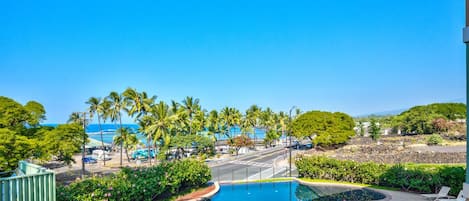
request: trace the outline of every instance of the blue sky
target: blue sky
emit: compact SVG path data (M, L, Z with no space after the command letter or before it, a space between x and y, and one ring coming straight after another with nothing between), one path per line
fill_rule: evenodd
M0 94L24 103L29 100L37 100L47 108L47 122L56 123L65 122L71 112L85 110L85 100L92 96L104 97L111 91L122 91L129 86L158 96L159 100L181 100L186 96L198 97L205 109L219 109L225 106L232 106L244 110L253 103L277 111L287 111L293 104L304 110L340 111L355 115L405 108L414 105L465 99L465 50L462 41L462 29L464 25L464 1L448 0L397 0L393 1L375 0L260 1L250 0L224 1L8 1L0 1Z

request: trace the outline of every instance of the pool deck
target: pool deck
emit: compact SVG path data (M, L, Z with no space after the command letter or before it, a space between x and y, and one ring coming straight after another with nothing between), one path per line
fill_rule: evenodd
M384 194L387 197L380 201L430 201L419 194L399 191L386 190L380 189L368 188L374 191ZM201 198L210 198L219 191L220 187L217 181L215 183L206 188L196 191L184 196L177 199L177 201L198 201L203 199ZM309 182L294 178L297 182L305 184L318 184L331 185L344 186L348 186L356 188L367 188L367 187L360 186L351 184L343 184L320 182Z
M368 188L369 189L383 194L387 197L381 200L384 201L427 201L429 200L419 194L406 192L398 191L386 190L380 189ZM304 184L320 184L329 185L348 186L352 186L358 188L367 188L362 186L350 184L342 184L322 182L312 182L304 181L300 179L295 178L293 179L297 181Z
M428 199L426 199L422 196L418 194L405 192L397 191L384 190L376 189L372 189L374 190L381 193L385 194L386 196L390 196L390 200L393 201L428 201Z

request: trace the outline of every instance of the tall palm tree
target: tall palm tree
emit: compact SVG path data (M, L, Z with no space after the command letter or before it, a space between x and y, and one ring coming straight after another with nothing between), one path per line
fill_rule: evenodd
M126 110L129 116L133 117L135 114L140 115L143 107L142 104L142 99L139 93L136 89L131 88L127 88L122 94L122 95L124 99L125 105L127 108Z
M240 122L240 126L242 134L246 135L251 132L252 134L254 130L254 129L253 125L256 123L252 122L255 120L251 118L250 118L248 114L247 113L243 116L242 117Z
M259 120L261 113L262 109L259 106L255 105L251 105L246 112L246 115L249 120L252 124L251 126L253 127L254 142L256 142L256 132L255 134L256 129L259 125Z
M147 143L148 153L152 153L151 152L152 145L155 143L152 143L152 134L150 133L148 133L148 128L152 123L152 117L148 115L144 115L143 117L138 120L139 130L139 132L147 138ZM151 158L151 154L149 158L149 164L151 165L152 163Z
M126 110L129 116L134 117L136 114L136 120L140 126L140 131L146 135L147 143L148 153L151 153L151 135L147 135L145 134L145 130L146 126L150 123L148 118L142 121L142 117L145 117L148 112L154 104L155 100L156 100L156 96L148 97L147 93L143 92L139 93L136 89L131 88L127 88L123 93L124 99L125 100L127 109ZM149 162L151 166L151 157L149 157Z
M187 96L182 102L182 106L186 112L188 116L189 120L189 134L192 134L192 126L193 118L197 111L200 110L199 101L199 100L200 99Z
M127 111L130 117L136 116L137 119L146 114L154 103L157 97L156 96L148 97L147 93L143 92L139 93L136 89L131 88L127 88L123 93L124 100L127 107Z
M162 101L161 101L153 107L150 113L151 117L151 123L147 128L145 131L148 135L152 135L155 143L158 141L162 141L164 145L164 146L168 146L170 142L171 138L171 129L176 117L175 115L171 115L171 113L167 104Z
M206 114L206 110L199 110L197 111L196 112L194 116L193 125L193 126L195 130L194 132L197 133L201 131L204 131L205 128L208 123L207 115Z
M215 135L216 133L220 133L220 131L221 129L219 116L217 110L211 110L209 114L207 120L207 122L208 134L212 136L211 138L214 143L218 140L217 139Z
M118 93L113 91L114 92L111 92L107 98L110 102L109 115L110 119L114 122L119 121L120 127L119 129L122 129L122 123L121 112L124 108L124 99L122 95ZM122 166L123 147L123 143L121 140L120 147L120 165Z
M230 135L230 130L235 126L240 124L241 113L236 108L232 108L226 107L222 109L220 113L220 117L227 130L226 129L225 134L229 139L231 141L233 136Z
M285 112L281 111L280 113L279 111L278 118L278 124L281 129L281 135L285 137L286 137L285 133L287 128L287 123L288 125L289 118L287 114Z
M98 123L100 134L102 145L102 146L104 150L104 146L103 133L101 123L101 116L103 107L102 106L102 99L100 98L94 97L90 97L86 103L87 104L89 105L89 109L88 110L90 114L90 119L92 119L94 114L96 114L98 119ZM104 158L103 163L104 167L106 165L106 161ZM104 155L105 157L105 154Z

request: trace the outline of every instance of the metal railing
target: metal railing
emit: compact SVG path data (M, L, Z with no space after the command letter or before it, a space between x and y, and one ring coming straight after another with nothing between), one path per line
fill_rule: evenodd
M55 173L52 171L37 165L31 164L24 161L20 161L16 176L5 178L0 178L0 201L56 201L56 192Z

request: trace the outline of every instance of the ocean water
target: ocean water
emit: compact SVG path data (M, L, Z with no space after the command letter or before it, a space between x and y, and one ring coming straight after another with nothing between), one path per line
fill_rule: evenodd
M116 134L116 130L119 128L119 124L102 124L101 127L103 131L103 140L105 143L112 144L113 138ZM86 128L86 132L89 136L91 138L96 140L101 141L100 129L98 124L89 124ZM136 133L139 140L144 144L146 144L146 138L138 132L139 126L136 124L124 124L121 126L132 129ZM256 128L253 133L247 133L251 138L264 139L265 135L265 130L263 129ZM241 128L236 126L231 128L229 132L231 136L236 136L241 134ZM215 137L219 140L226 140L229 138L224 134L215 134ZM44 126L50 126L55 127L59 124L41 124ZM281 137L284 138L284 136Z

